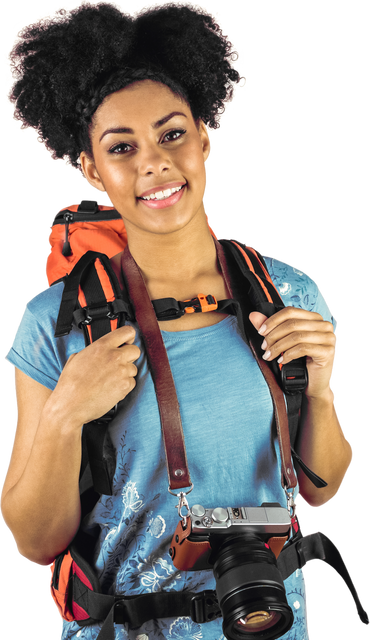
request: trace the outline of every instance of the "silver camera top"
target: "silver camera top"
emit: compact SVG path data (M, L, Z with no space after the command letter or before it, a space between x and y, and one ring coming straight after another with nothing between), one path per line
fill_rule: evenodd
M195 505L191 508L190 515L192 527L192 533L201 535L233 533L254 532L261 534L283 535L288 533L291 526L291 519L288 510L282 507L276 503L272 503L270 507L268 504L258 507L234 507L207 509L200 505Z

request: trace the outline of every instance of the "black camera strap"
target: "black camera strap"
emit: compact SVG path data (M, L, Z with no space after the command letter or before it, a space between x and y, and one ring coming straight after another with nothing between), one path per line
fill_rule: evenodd
M294 536L286 545L278 557L277 564L279 570L284 580L290 576L294 571L303 567L309 560L318 559L324 561L337 571L344 581L349 589L356 604L359 617L363 623L368 624L369 622L368 616L361 604L358 595L348 571L338 550L328 537L319 532L303 537L299 529L298 535Z

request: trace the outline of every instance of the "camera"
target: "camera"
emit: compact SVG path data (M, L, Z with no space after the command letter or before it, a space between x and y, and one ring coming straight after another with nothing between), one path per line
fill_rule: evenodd
M175 567L185 571L212 569L216 582L216 592L223 619L223 633L228 640L276 639L280 637L290 629L293 623L293 613L287 602L284 583L277 566L277 558L289 536L291 525L291 518L288 510L281 507L279 503L264 503L259 507L205 508L201 505L193 505L184 525L181 519L171 542L170 555Z

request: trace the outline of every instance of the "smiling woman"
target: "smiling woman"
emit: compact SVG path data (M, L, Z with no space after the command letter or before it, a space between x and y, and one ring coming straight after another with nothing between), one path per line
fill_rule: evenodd
M116 256L108 256L120 283L126 282L128 260L145 285L140 294L149 304L143 324L134 294L127 323L85 347L82 331L75 325L69 335L55 337L55 329L65 285L63 280L30 301L8 358L15 365L19 416L14 449L2 496L3 513L22 554L40 565L55 561L52 590L63 615L63 640L307 638L304 579L299 568L283 581L276 564L277 542L281 545L298 527L293 514L298 485L291 483L286 507L287 469L293 462L280 458L281 436L276 429L270 393L248 338L258 339L263 359L281 366L304 357L308 371L308 384L303 393L295 460L300 457L327 485L318 489L297 465L300 495L311 505L322 505L336 493L350 462L351 450L337 420L330 383L335 348L333 317L314 282L300 271L271 258L240 252L257 269L258 280L275 295L279 291L286 305L279 302L271 315L264 315L250 298L240 272L213 237L204 208L205 160L210 156L208 127L217 128L224 106L240 77L232 65L232 46L210 15L188 6L168 5L145 11L134 18L109 4L85 4L73 11L25 28L11 54L16 81L11 96L23 125L34 127L54 158L66 158L96 189L105 191L126 226L128 247ZM187 503L184 491L178 495L180 523L168 490L166 454L176 454L180 443L174 437L164 451L161 429L170 406L156 403L161 394L158 371L148 357L152 343L163 346L158 366L168 360L171 370L165 386L175 388L176 420L181 420L192 479L192 512L186 512ZM112 471L112 494L97 492L88 508L80 505L80 470L87 451L80 445L89 424L98 424L97 437L106 434L97 464ZM180 306L196 300L178 319L159 320L159 336L147 335L154 307L149 301L172 299ZM263 509L262 522L251 531L247 515ZM282 517L266 538L266 516ZM95 422L117 406L108 427ZM232 522L232 535L215 534ZM186 558L179 571L177 554ZM81 486L88 482L88 472L81 477ZM183 469L175 466L175 476L181 477ZM216 604L222 602L224 621Z
M202 121L195 122L190 107L182 97L173 93L166 85L150 80L142 80L108 96L95 113L91 137L92 154L82 151L80 158L82 170L90 183L98 189L107 191L112 202L123 218L130 235L136 228L137 250L146 252L143 234L151 244L151 233L169 234L178 231L192 222L189 232L194 224L204 224L205 219L203 201L205 186L205 162L209 152L209 140L206 128Z

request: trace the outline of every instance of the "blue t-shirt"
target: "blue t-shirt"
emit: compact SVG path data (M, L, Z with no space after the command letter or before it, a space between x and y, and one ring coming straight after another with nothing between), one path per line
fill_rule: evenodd
M162 331L178 395L190 472L194 486L188 502L208 507L257 506L264 502L277 502L286 507L285 495L281 485L280 459L276 434L272 428L273 410L269 391L249 348L242 339L235 318L230 316L215 325L190 331L170 332ZM120 403L118 413L108 428L116 455L116 466L113 495L101 497L84 525L87 530L97 525L101 529L93 562L104 592L134 595L172 589L195 591L216 588L212 570L180 572L173 566L168 551L178 520L175 497L168 494L168 481L158 408L153 384L138 331L135 342L141 350L141 356L135 363L138 368L136 388ZM82 333L74 328L69 336L55 339L54 332L63 286L60 282L33 299L28 305L8 358L18 368L50 389L54 389L64 365L71 354L85 347ZM139 629L132 630L121 624L115 627L116 638L133 640L142 635L158 640L217 640L223 638L221 617L201 626L185 616L148 621ZM320 313L325 320L334 321L315 283L302 273L278 261L266 258L268 270L286 305L299 307ZM299 570L285 581L288 602L294 613L294 626L282 637L286 640L307 639L303 574ZM64 622L62 639L96 640L101 625L81 627L75 622Z

